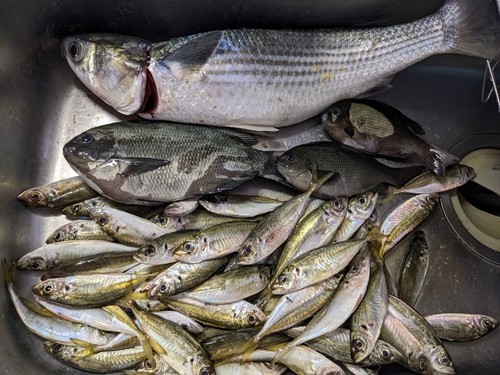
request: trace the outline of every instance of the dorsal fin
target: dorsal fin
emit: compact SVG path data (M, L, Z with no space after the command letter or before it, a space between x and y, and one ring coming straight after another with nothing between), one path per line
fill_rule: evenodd
M241 142L245 145L250 146L256 145L258 141L251 135L246 133L231 129L227 128L219 128L219 130L223 132L227 135Z
M194 40L187 43L168 55L163 59L159 61L159 64L168 68L177 80L182 80L193 75L199 74L202 69L219 45L223 37L223 31L215 31L206 34Z

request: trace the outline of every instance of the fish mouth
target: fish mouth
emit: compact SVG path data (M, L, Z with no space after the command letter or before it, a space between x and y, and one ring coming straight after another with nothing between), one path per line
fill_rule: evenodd
M151 73L147 67L146 70L146 76L147 74L146 85L144 95L143 103L138 112L140 114L147 113L154 117L153 113L155 112L159 102L157 88L153 77Z

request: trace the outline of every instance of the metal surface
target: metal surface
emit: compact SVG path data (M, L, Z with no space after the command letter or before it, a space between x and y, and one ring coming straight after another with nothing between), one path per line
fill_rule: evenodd
M47 236L67 219L55 213L21 207L14 197L24 189L74 175L62 156L62 147L66 141L87 128L123 119L86 89L73 74L59 52L59 40L64 36L81 32L112 32L133 35L159 41L171 37L214 29L244 27L282 28L287 27L322 27L352 24L372 24L378 19L385 23L405 21L427 15L441 6L442 0L410 1L383 0L305 2L297 0L284 2L264 1L134 1L100 2L92 0L83 2L68 1L6 0L0 6L0 108L2 137L0 151L0 255L10 261L41 245ZM375 97L396 107L421 124L427 132L425 139L448 151L461 140L472 135L488 133L500 134L500 115L493 100L483 105L481 100L484 60L449 55L428 59L398 74L393 82L393 88ZM500 298L497 287L500 283L500 268L471 251L456 235L443 214L442 208L438 207L422 226L428 238L431 263L426 281L416 308L423 314L446 312L472 312L486 314L500 320ZM29 332L20 321L4 288L0 294L0 374L81 374L50 358L43 349L42 341ZM500 374L500 362L497 354L500 349L500 329L479 340L468 343L446 343L459 374ZM285 131L290 135L286 141L269 140L263 147L269 149L289 148L306 139L303 135L297 138L290 134L314 125L314 121ZM388 261L394 273L403 256L407 238L390 252ZM36 279L20 272L17 287L21 294L29 295L29 286L34 284ZM404 371L398 365L381 369L380 373L400 374ZM477 144L477 148L492 147L500 148L500 144ZM315 128L317 137L325 136L320 128Z

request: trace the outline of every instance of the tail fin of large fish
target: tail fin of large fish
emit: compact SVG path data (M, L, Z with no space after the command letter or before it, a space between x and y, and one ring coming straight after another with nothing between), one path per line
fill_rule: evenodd
M459 160L460 159L446 151L441 149L437 146L431 145L429 152L423 155L423 159L427 165L429 169L433 171L436 175L440 176L444 176L446 169L450 166L458 163Z
M443 19L444 40L451 49L451 52L480 57L487 59L492 59L500 48L500 17L496 2L495 0L447 0L443 6L439 11Z

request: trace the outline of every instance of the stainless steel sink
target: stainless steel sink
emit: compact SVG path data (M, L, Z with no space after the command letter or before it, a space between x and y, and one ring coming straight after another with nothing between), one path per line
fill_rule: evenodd
M350 3L340 0L305 2L294 0L279 3L265 0L252 2L212 0L203 1L157 0L105 2L93 0L82 2L58 0L50 1L30 0L22 1L4 0L0 6L0 107L2 136L0 153L0 256L10 261L41 245L50 232L68 220L53 211L27 209L16 201L16 195L25 189L74 175L62 156L64 143L87 128L133 117L120 116L86 89L78 80L59 53L59 41L65 36L82 32L111 32L138 36L155 41L207 30L243 27L277 28L294 27L306 28L345 25L369 25L403 22L430 14L442 4L442 0L429 0L417 2L398 0L366 0ZM480 101L485 61L453 54L430 58L398 74L394 80L392 89L378 95L376 99L387 102L422 124L427 133L426 139L444 149L455 151L459 157L476 149L487 148L500 149L500 116L493 100L485 104ZM445 194L441 204L422 226L429 239L431 264L422 295L416 307L422 314L449 312L483 313L500 320L500 253L487 247L467 234L450 205L450 197ZM4 287L0 296L0 374L81 374L54 360L45 353L41 340L28 331L18 317ZM445 343L455 364L458 374L500 374L500 329L481 339L468 343ZM17 289L21 295L28 296L37 276L19 272ZM390 252L388 262L394 274L403 255L408 238ZM318 120L312 120L305 125L285 130L285 134L314 130ZM404 369L396 365L381 369L379 373L404 373ZM286 146L280 140L269 140L275 149Z

